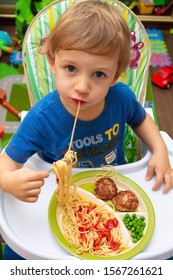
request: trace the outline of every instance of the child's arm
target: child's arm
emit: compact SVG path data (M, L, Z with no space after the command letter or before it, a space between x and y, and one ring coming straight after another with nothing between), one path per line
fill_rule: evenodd
M40 193L42 187L44 183L44 179L48 177L50 173L46 172L37 172L31 169L27 168L22 168L22 164L20 164L14 161L4 152L1 156L0 159L0 188L9 193L18 199L27 202L36 202Z
M155 173L156 175L156 181L153 187L153 190L157 190L161 185L163 181L165 181L165 185L163 191L163 193L167 193L172 187L173 189L173 169L171 168L170 161L169 161L167 148L158 129L155 124L151 117L147 114L146 119L143 121L141 125L135 128L134 127L134 132L140 137L149 148L151 150L152 154L151 159L149 160L147 172L146 176L146 180L150 180L153 176Z

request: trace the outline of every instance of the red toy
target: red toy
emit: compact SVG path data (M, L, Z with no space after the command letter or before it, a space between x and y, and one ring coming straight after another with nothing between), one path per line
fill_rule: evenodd
M151 79L154 84L162 88L166 88L167 89L171 87L171 84L173 84L173 65L169 65L171 66L165 66L158 71L152 75Z
M4 127L1 123L0 125L0 139L2 139L4 134Z
M17 110L6 101L6 92L2 89L0 87L0 105L2 105L4 107L19 118L20 120L20 112Z

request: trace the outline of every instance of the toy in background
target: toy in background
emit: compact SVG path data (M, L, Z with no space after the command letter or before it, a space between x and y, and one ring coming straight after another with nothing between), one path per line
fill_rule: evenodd
M10 56L9 63L11 66L18 67L18 65L22 64L22 53L21 51L17 51L15 50L11 52Z
M3 55L3 53L5 53L10 54L9 63L11 66L15 66L15 67L22 63L22 55L21 48L20 43L21 45L21 40L19 40L16 36L11 38L7 32L5 31L0 31L0 59Z
M139 160L140 156L137 151L136 147L137 143L136 144L136 139L132 134L130 131L129 127L126 127L127 132L126 134L127 136L124 143L124 150L126 155L126 159L128 159L128 162L131 163L135 162L135 161Z
M6 101L6 93L1 87L0 90L0 105L1 105L6 109L16 116L17 116L19 120L21 119L21 115L19 111L17 110L11 105ZM5 132L4 125L0 123L0 139L2 139L4 135ZM1 148L0 150L1 152Z
M154 1L152 0L138 0L138 10L140 14L152 14L154 9Z
M165 13L173 4L173 0L166 1L162 0L154 0L155 6L154 11L156 15L160 15L165 14Z
M20 51L22 50L22 40L18 38L18 31L16 30L14 34L15 35L11 37L12 41L13 49Z
M0 105L1 105L8 110L13 114L19 118L19 119L21 118L20 114L21 113L17 110L11 105L6 101L6 92L2 89L0 87Z
M173 83L173 65L169 65L171 66L166 66L161 68L160 70L153 74L151 79L153 84L154 84L162 88L169 89Z
M152 29L146 28L146 31L149 39L152 52L150 63L152 67L162 67L172 65L171 57L169 53L168 54L168 49L165 41L164 38L162 30L156 29Z
M2 139L4 135L4 127L1 123L0 125L0 139Z
M21 40L23 40L25 33L30 23L37 13L46 6L52 2L54 2L51 0L18 0L16 4L15 17L15 21L18 34L18 38Z
M12 42L10 37L6 31L0 31L0 57L2 57L3 53L3 51L9 53L13 52L12 51Z

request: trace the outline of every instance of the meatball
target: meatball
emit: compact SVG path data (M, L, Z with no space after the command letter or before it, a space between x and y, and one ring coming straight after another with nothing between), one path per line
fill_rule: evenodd
M112 199L117 193L117 189L116 185L112 179L110 178L104 177L99 179L95 182L94 191L95 194L97 198L104 199Z
M127 190L125 191L120 191L112 200L112 201L115 206L117 210L125 212L125 211L130 212L135 211L139 204L139 202L136 196L132 191Z

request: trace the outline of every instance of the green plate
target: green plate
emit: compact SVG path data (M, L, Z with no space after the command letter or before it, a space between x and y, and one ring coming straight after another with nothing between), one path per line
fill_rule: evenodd
M137 243L132 243L131 248L118 254L114 256L95 256L88 253L78 254L77 255L75 247L70 244L65 238L62 233L59 226L58 227L56 212L57 206L56 191L54 192L50 201L48 212L49 224L52 232L55 237L60 244L68 251L73 255L79 258L87 260L125 260L129 259L133 257L142 251L146 246L150 240L153 234L155 225L155 214L152 203L147 195L141 187L140 187L134 182L128 178L120 174L116 174L113 178L119 190L132 190L136 195L139 201L139 206L136 212L137 215L141 215L145 216L146 225L144 235ZM73 176L73 180L79 189L85 189L84 193L88 194L88 197L94 197L97 201L101 201L93 195L94 187L94 183L96 176L100 175L104 175L107 171L101 170L93 170L79 173ZM116 211L115 214L121 222L126 212L122 212ZM130 237L129 230L125 229L128 233Z

